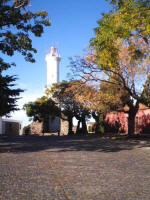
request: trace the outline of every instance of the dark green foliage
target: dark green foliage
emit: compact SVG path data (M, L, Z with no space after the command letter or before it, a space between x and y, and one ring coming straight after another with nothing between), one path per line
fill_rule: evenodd
M25 126L23 130L25 135L26 135L26 136L30 134L30 126L28 125L29 126Z
M149 74L145 83L143 91L141 96L143 99L144 104L148 106L149 108L150 106L150 76Z
M57 115L58 117L59 113L59 109L54 101L51 99L50 98L48 99L44 96L38 99L34 102L29 102L29 103L24 105L23 109L27 111L26 112L27 116L31 118L33 121L37 121L42 122L45 117L50 115L55 117Z
M38 99L34 102L29 102L29 103L24 105L23 109L27 111L26 112L27 116L31 118L34 122L35 121L43 122L43 132L46 132L48 129L49 128L48 125L49 116L55 117L60 115L60 111L59 108L53 100L49 98L49 99L44 96Z
M43 34L44 26L49 26L50 23L47 17L47 11L39 11L35 13L29 12L31 11L26 11L26 7L29 1L30 0L1 0L0 3L0 53L1 51L0 59L0 116L7 115L12 111L17 110L16 103L18 99L17 96L24 90L16 89L11 88L16 84L12 83L16 80L15 76L3 76L3 71L8 69L16 63L6 63L2 57L2 53L8 56L13 56L16 51L22 54L26 61L31 62L36 62L32 54L37 52L35 48L32 45L31 34L35 35L35 36L39 37Z
M14 82L16 81L16 77L12 76L1 76L1 73L0 76L0 116L6 115L9 116L9 113L12 111L18 110L17 106L16 105L16 101L18 100L17 96L19 96L20 92L22 92L24 91L20 89L16 89L12 88L16 85L12 82Z
M10 56L14 55L15 51L20 53L24 56L26 61L33 62L35 62L34 58L32 53L36 53L36 49L32 46L32 41L29 34L33 34L38 37L42 36L44 26L48 26L51 24L50 23L47 17L47 12L45 11L39 11L35 13L30 12L30 11L26 12L26 11L20 8L21 9L16 9L12 1L5 1L1 0L3 1L0 1L0 27L1 31L0 36L0 51L4 54ZM6 65L1 61L0 69L6 69ZM9 67L8 65L7 68Z

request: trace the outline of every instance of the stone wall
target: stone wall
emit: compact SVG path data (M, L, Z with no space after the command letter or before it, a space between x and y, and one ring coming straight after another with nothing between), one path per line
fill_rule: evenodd
M43 135L42 133L42 129L43 125L42 122L41 122L35 121L37 122L33 122L29 125L30 127L30 134L32 135L36 134L37 135ZM67 135L68 133L68 121L64 120L61 119L60 122L60 135ZM56 130L53 132L51 130L48 132L52 133L58 132L58 129L56 132Z
M61 119L60 124L60 135L67 135L68 133L68 121L64 120Z
M73 126L73 131L75 135L77 127L77 126Z
M38 135L42 135L42 131L43 123L41 122L35 121L37 122L32 122L30 125L30 133L31 135L35 134Z

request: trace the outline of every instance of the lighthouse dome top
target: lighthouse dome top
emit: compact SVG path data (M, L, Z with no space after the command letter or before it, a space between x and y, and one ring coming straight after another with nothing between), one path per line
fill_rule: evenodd
M57 49L55 46L51 46L50 51L49 55L50 53L50 56L59 57Z

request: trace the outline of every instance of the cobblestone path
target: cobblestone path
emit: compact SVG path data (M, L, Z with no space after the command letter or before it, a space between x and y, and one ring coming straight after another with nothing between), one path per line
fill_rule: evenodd
M14 138L0 137L0 200L104 200L150 200L150 141L144 141L132 140L128 141L110 140L91 137L18 137Z

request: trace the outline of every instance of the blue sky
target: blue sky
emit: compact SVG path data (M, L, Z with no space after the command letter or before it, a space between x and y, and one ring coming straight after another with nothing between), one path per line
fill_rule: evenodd
M11 61L16 61L17 66L12 68L6 72L12 74L16 74L19 78L17 81L18 86L26 91L21 95L22 99L18 103L21 109L23 104L29 101L34 101L38 97L44 94L44 88L46 84L46 66L45 57L49 50L52 45L55 45L58 49L60 56L61 54L60 73L60 80L67 80L68 64L68 57L71 57L84 54L84 50L88 47L90 39L94 37L94 33L93 29L97 26L97 20L101 18L101 13L108 12L110 9L108 2L104 0L78 0L74 1L68 0L31 0L32 7L28 7L32 11L47 10L51 23L51 27L46 27L43 35L39 38L32 36L33 46L37 49L38 53L35 55L36 63L32 64L25 61L21 55L17 54L10 58ZM12 119L18 119L23 120L25 126L28 122L26 115L22 110L16 112L12 114Z

